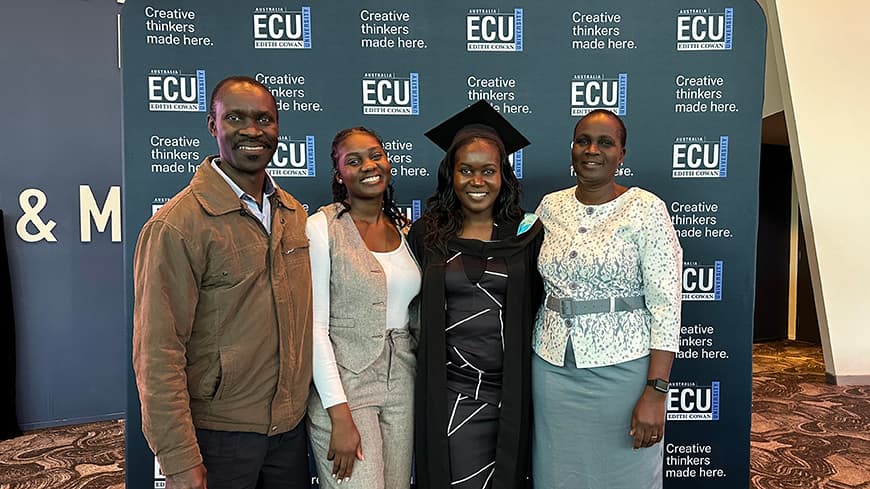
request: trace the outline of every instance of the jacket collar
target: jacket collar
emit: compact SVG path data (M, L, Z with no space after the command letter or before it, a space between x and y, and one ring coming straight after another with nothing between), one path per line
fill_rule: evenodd
M245 204L241 201L234 191L212 166L210 162L218 156L212 155L207 157L198 167L190 183L191 191L204 210L211 215L217 216L239 211L245 208ZM289 210L294 210L288 195L276 185L275 191L272 197L273 202Z

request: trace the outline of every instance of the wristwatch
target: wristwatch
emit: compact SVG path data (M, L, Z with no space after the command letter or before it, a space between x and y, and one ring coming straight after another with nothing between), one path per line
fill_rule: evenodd
M658 378L655 379L649 379L645 385L653 387L657 391L664 393L668 393L670 382L664 379Z

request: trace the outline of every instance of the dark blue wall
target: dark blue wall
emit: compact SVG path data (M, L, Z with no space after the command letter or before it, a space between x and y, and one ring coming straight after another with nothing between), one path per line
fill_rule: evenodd
M18 419L24 429L121 417L124 412L127 357L122 244L111 240L110 227L102 234L92 225L92 242L80 242L79 185L88 185L101 207L111 186L121 186L121 76L117 64L117 14L121 7L111 0L45 0L37 2L4 2L0 10L0 52L2 107L0 122L0 169L0 207L6 212L6 230L16 316L18 391ZM46 206L39 214L42 221L54 220L56 242L24 242L16 231L16 223L24 213L19 204L19 193L33 187L45 192Z

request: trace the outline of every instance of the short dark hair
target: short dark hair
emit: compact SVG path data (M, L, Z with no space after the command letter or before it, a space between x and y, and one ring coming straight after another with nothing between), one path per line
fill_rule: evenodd
M235 75L224 78L214 88L211 93L208 116L215 117L215 103L219 98L220 92L226 84L239 83L254 85L264 90L270 97L275 107L276 117L278 113L276 99L270 90L262 83L252 77L241 75Z
M575 134L577 129L584 119L590 116L597 115L606 115L616 120L619 126L619 136L622 147L625 149L627 137L627 130L625 124L619 116L613 112L605 109L596 109L581 117L575 125L574 130Z

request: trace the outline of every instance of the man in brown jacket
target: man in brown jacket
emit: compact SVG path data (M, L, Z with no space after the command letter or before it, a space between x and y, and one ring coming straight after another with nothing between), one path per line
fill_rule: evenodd
M207 127L219 146L219 157L210 156L198 167L189 185L169 201L143 226L134 255L135 304L134 309L133 361L142 409L142 429L166 476L167 488L306 488L310 486L304 418L311 375L312 350L310 266L305 232L306 214L300 203L277 186L265 170L278 143L278 114L274 98L265 86L248 77L230 77L217 84L212 95Z

